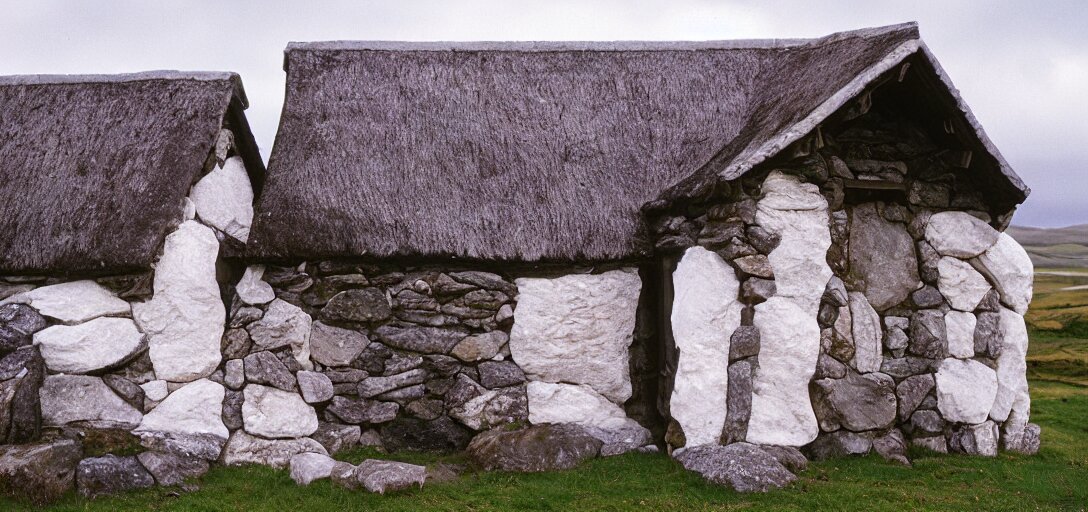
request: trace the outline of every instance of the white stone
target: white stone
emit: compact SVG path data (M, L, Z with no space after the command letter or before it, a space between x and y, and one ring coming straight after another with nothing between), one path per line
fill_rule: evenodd
M733 269L716 254L701 247L692 247L685 252L672 276L674 293L671 321L674 341L679 352L673 390L670 400L670 415L682 427L688 447L718 443L726 420L727 374L731 335L740 324L740 313L743 305L738 302L739 282Z
M925 229L925 238L940 255L962 258L972 258L977 256L993 246L998 240L999 232L981 220L963 212L949 211L936 213L931 216Z
M188 382L210 375L221 362L220 344L223 333L226 313L220 296L215 267L219 244L212 230L194 221L186 221L166 238L163 254L156 266L153 286L155 295L149 302L133 304L134 319L148 338L150 356L157 378L173 382Z
M764 303L757 305L753 322L760 332L760 351L757 357L759 366L753 377L753 390L751 410L746 441L756 444L802 446L814 440L819 432L817 421L811 405L808 387L815 370L820 348L820 328L814 316L807 313L790 299L783 297L773 297Z
M852 365L858 372L866 373L879 371L883 361L882 342L883 332L879 315L870 304L864 294L860 292L849 292L849 304L853 338L855 345L855 352Z
M1033 265L1025 250L1011 237L1005 233L1001 233L997 243L973 261L981 272L988 277L1000 294L1002 302L1019 314L1025 314L1032 298L1033 282Z
M938 262L938 270L939 274L938 289L952 307L958 310L970 312L975 309L991 288L985 277L976 270L968 263L960 259L949 257L942 257Z
M196 216L196 206L190 198L186 197L182 199L183 207L183 221L195 220Z
M115 394L99 377L71 375L47 375L39 392L43 425L48 426L60 426L77 421L88 422L93 426L103 428L117 428L130 429L135 427L141 422L142 414Z
M129 315L130 307L127 302L117 297L109 290L91 280L81 280L40 287L24 293L20 298L43 315L55 319L62 323L70 325L81 323L98 317L112 315Z
M327 455L318 453L300 453L291 457L289 462L291 479L298 485L308 485L314 481L330 477L333 468L338 462Z
M264 350L270 350L290 345L294 357L304 369L312 370L313 366L310 357L310 337L312 325L312 318L300 308L281 299L274 299L269 305L262 318L248 325L247 329L255 345Z
M953 357L964 359L968 359L974 357L974 333L977 321L974 314L960 311L949 311L945 316L945 320L949 354Z
M323 373L303 370L297 372L296 376L301 394L304 400L308 403L319 403L331 400L334 394L334 387L330 378Z
M287 467L291 458L295 455L302 453L316 453L328 455L327 450L318 442L310 438L303 438L279 440L271 440L259 438L248 434L242 430L237 430L232 433L224 448L222 456L222 463L229 466L248 464L259 464L279 468Z
M268 438L292 438L309 436L318 429L318 420L315 410L302 399L298 394L256 384L249 384L243 391L244 400L242 407L242 413L244 428L248 433Z
M178 434L209 434L226 440L230 433L222 420L222 411L225 391L222 385L206 379L202 379L188 383L171 393L149 413L144 416L143 420L133 432L164 432Z
M552 279L538 278L520 278L516 280L519 296L509 343L512 357L530 379L551 382L563 382L587 385L617 404L623 404L632 394L629 372L629 347L632 342L641 281L636 268L626 268L597 274L574 274Z
M627 425L632 421L627 417L622 408L587 386L583 385L549 383L531 380L527 385L529 420L531 424L554 423L574 423L585 426L592 426L604 428L617 428Z
M195 204L197 214L203 222L243 242L247 242L253 216L253 190L242 159L236 156L226 160L221 168L214 169L193 186L190 197Z
M245 271L241 279L236 286L236 291L239 298L243 303L251 305L259 305L268 303L275 299L275 294L271 285L262 279L265 269L264 265L250 265Z
M1030 398L1026 376L1026 356L1028 344L1028 335L1024 319L1020 314L1002 307L1000 311L1000 330L1003 334L1001 351L997 361L997 378L998 384L996 398L988 415L997 422L1005 421L1014 410L1021 416L1027 416L1030 403Z
M947 421L976 424L985 421L994 403L997 391L997 375L993 370L974 360L962 360L948 357L942 361L936 373L936 391L939 411Z
M244 369L244 361L241 359L233 359L227 361L224 366L224 385L235 390L239 389L245 384Z
M131 356L141 345L143 337L132 320L127 318L100 317L74 326L56 325L34 333L33 338L34 344L38 345L47 367L51 372L81 374L117 365Z
M169 392L167 380L153 380L140 385L144 392L147 399L157 402L166 398Z
M831 242L827 203L816 185L801 182L797 177L774 171L765 180L762 188L764 196L757 204L756 223L781 238L780 244L768 255L775 276L776 296L791 298L804 312L815 318L821 297L833 273L826 261L826 254Z

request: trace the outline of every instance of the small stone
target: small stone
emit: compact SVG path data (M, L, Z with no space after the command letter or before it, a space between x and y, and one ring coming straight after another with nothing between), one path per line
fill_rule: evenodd
M701 474L707 481L729 487L739 492L766 492L772 489L781 488L795 481L796 477L773 456L756 446L748 443L735 443L727 446L709 445L687 448L674 457L684 468Z
M517 385L525 382L526 378L521 369L514 363L510 361L486 361L478 364L478 369L480 377L480 384L487 389L493 389Z
M138 460L154 478L155 482L161 486L169 486L182 484L188 479L200 477L209 471L210 466L207 461L196 457L185 457L174 454L152 451L146 451L137 455Z
M910 343L908 349L913 354L931 359L942 359L947 352L947 338L944 317L939 310L922 310L915 313L911 319Z
M223 386L206 379L202 379L186 384L173 392L144 417L137 428L133 432L138 434L145 432L163 432L190 435L204 434L213 435L225 440L230 434L221 419L222 407L225 394Z
M239 359L243 358L250 353L253 345L250 337L248 333L245 329L238 328L227 330L223 337L221 345L222 357L225 359Z
M248 306L238 308L231 316L229 326L233 329L242 328L252 322L260 319L263 315L263 311L257 307Z
M373 287L372 288L354 289L343 291L332 297L322 311L322 318L329 321L364 322L362 323L378 322L388 319L392 313L390 304L385 294L381 289Z
M834 276L827 282L824 293L820 301L828 303L836 307L842 307L848 305L848 293L842 280L838 276Z
M381 402L365 399L351 399L339 396L334 396L330 405L326 408L326 412L330 413L341 421L351 424L375 424L388 422L396 418L399 407L397 403Z
M758 304L764 302L768 299L776 294L777 288L774 280L768 279L762 279L755 277L750 277L743 282L741 289L741 298L744 303L749 304Z
M868 454L872 447L873 432L857 433L845 430L820 434L815 441L805 446L802 450L810 460L820 461L847 456Z
M166 380L154 380L141 385L147 399L157 402L166 398L169 392Z
M299 371L296 375L300 391L303 398L307 403L319 403L328 401L332 399L334 392L333 385L330 379L322 373L309 371Z
M376 396L393 390L423 383L427 376L427 371L420 369L416 369L390 376L376 377L369 377L359 382L358 387L358 394L363 397L368 398Z
M879 371L881 365L883 361L882 348L882 332L880 318L869 302L864 294L857 292L849 293L849 302L852 331L855 348L854 355L851 362L855 369L863 373Z
M458 330L430 327L399 327L388 325L383 325L374 331L374 335L387 346L403 350L431 354L448 354L454 346L466 337L468 333Z
M243 243L247 242L253 218L253 188L241 157L235 156L226 159L222 166L214 169L198 181L192 188L189 196L195 205L197 214L203 222L221 231Z
M337 461L327 455L319 453L299 453L290 458L289 465L290 477L296 484L305 486L319 479L329 478Z
M514 315L514 311L511 305L507 304L501 306L495 316L495 320L500 326L507 327L513 323Z
M138 432L141 446L150 450L173 454L183 457L196 457L205 460L214 461L218 459L223 449L226 440L216 434L190 434L156 431Z
M998 426L992 421L986 421L980 424L959 426L953 433L949 443L950 448L954 451L971 455L992 457L997 455L999 435Z
M265 271L263 265L250 265L245 271L241 279L236 286L236 292L238 297L243 303L251 305L259 305L268 303L276 298L275 293L271 285L261 279Z
M320 422L317 430L310 437L318 442L327 450L329 454L335 454L346 449L352 448L359 444L359 440L362 432L360 427L356 425L346 425L324 422Z
M245 384L244 365L243 360L239 359L231 359L225 363L224 379L224 383L229 389L238 390Z
M733 260L734 265L742 272L749 275L769 279L774 279L774 273L767 256L760 254L755 255L746 256Z
M776 445L761 445L759 448L773 457L781 464L794 474L799 473L807 469L808 461L802 452L796 447Z
M934 360L911 356L895 358L886 358L881 367L881 372L892 376L897 379L903 379L910 376L933 372L936 365Z
M399 462L383 460L366 459L356 469L354 473L355 477L367 491L382 494L388 491L396 491L418 486L422 488L426 479L426 467Z
M1034 267L1026 251L1010 236L1006 233L1001 233L996 243L979 256L973 263L979 271L988 277L1000 294L1001 301L1017 313L1023 315L1032 299Z
M975 317L977 318L973 340L975 353L981 356L995 359L1000 356L1004 338L1004 334L1001 328L1001 315L997 313L986 312L982 312Z
M901 431L897 429L893 429L884 434L873 439L873 449L886 460L910 466L911 462L907 456L907 443Z
M943 296L937 288L932 286L927 285L911 293L911 298L916 307L923 308L933 308L944 304L944 300Z
M489 390L471 399L456 407L450 408L449 415L469 428L477 431L496 427L505 424L525 421L529 415L526 391L521 387L513 387L496 390Z
M434 420L441 416L444 411L444 404L441 400L427 399L412 401L404 409L413 416L425 420Z
M750 361L742 360L730 364L728 368L728 385L726 401L726 407L727 413L721 435L722 444L727 444L744 440L747 434L749 417L751 412L752 390L752 377L753 369Z
M246 356L244 360L244 371L247 382L270 385L285 391L293 391L297 390L296 378L276 355L268 351L261 351Z
M841 379L846 375L847 369L845 365L834 358L826 354L820 354L817 364L817 368L813 378L816 379Z
M974 340L976 325L976 318L973 314L960 311L949 311L945 316L949 356L965 359L975 357L975 344Z
M898 415L901 422L906 421L933 389L935 385L934 379L932 375L926 374L924 375L916 375L905 378L896 386L896 395L898 398Z
M263 350L271 350L289 345L296 359L303 368L309 369L313 366L310 360L310 346L309 342L312 324L311 317L300 308L281 299L274 299L268 306L263 317L259 320L248 325L247 329L255 345Z
M135 408L142 409L145 397L143 389L138 385L130 380L115 374L108 374L103 376L103 382L108 386L119 396Z
M943 436L936 436L932 437L914 437L911 441L912 444L938 453L948 453L948 444Z
M77 487L79 494L85 497L91 497L114 494L135 489L152 487L155 483L154 479L134 456L124 457L109 454L104 456L84 459L78 465L76 472Z
M909 338L903 330L897 327L886 330L884 344L887 349L891 351L904 351L908 346L909 342Z
M294 438L307 436L316 431L318 424L316 412L298 394L255 384L250 384L243 390L244 400L242 408L243 422L247 432L268 438Z
M762 254L770 254L779 244L781 239L780 236L765 229L757 225L751 225L746 228L747 239L752 246Z
M760 337L758 329L751 325L747 326L740 326L736 328L730 338L729 349L729 361L735 361L741 359L758 355L760 346Z
M488 333L467 336L456 345L452 350L451 354L461 360L468 362L474 362L492 358L497 354L499 350L509 339L508 335L501 331L492 331Z
M518 430L509 431L502 429L490 430L478 434L469 445L467 451L470 458L484 469L523 472L535 472L572 469L584 461L597 456L603 443L587 432L585 427L569 424L541 424Z

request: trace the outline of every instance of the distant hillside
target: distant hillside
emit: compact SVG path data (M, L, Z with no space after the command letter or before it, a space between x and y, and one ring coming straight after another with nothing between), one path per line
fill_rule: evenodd
M1088 267L1088 223L1060 228L1043 228L1010 226L1006 232L1024 246L1036 267Z

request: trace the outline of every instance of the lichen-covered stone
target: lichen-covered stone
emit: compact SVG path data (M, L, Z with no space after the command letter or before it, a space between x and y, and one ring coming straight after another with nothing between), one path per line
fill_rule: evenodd
M898 399L898 405L899 421L906 421L933 389L935 385L933 376L929 374L916 375L905 378L896 386L896 395Z
M889 427L895 422L897 404L894 379L884 374L879 373L859 374L848 370L846 377L841 379L827 379L815 381L812 386L813 407L822 429L826 431L836 430L841 427L853 431L879 430Z
M319 321L313 323L310 336L310 341L311 358L315 361L324 365L333 367L350 365L361 353L369 345L370 341L364 333L357 331L328 325Z
M300 391L303 398L307 403L319 403L331 400L334 394L334 388L330 379L321 372L299 371L296 375Z
M375 287L370 288L345 290L332 297L322 311L322 318L329 321L370 322L378 322L388 319L392 314L391 306L387 297L381 290Z
M773 456L757 446L747 443L735 443L727 446L709 445L685 449L675 457L684 468L698 473L711 482L729 487L739 492L764 492L785 486L796 480L796 476L789 471Z
M910 353L929 359L942 359L947 352L947 334L944 317L939 310L923 310L915 313L911 318L910 341L908 348Z
M334 396L330 405L326 408L326 412L331 414L341 421L351 424L375 424L388 422L395 419L400 408L398 404L389 402L382 402L366 399L352 399L340 396Z
M73 422L82 421L101 428L114 428L131 429L139 425L142 419L142 414L119 397L99 377L71 375L47 375L40 391L41 408L43 424L47 426L62 426Z
M391 325L383 325L374 331L374 335L384 344L397 349L429 354L448 354L455 345L466 337L468 333L461 330L432 327L399 327Z
M154 479L134 456L122 457L109 454L104 456L84 459L78 464L76 472L77 489L80 495L87 497L91 497L114 494L135 489L152 487L155 483Z
M297 390L296 378L276 355L268 351L259 351L246 356L243 361L244 372L246 380L251 383L269 385L287 391L293 391Z
M210 468L208 461L195 457L186 457L174 454L154 451L146 451L137 455L138 460L154 478L155 482L161 486L170 486L184 483L186 479L196 478L205 474Z
M477 334L468 336L463 339L452 349L451 354L461 360L468 362L474 362L493 358L499 351L502 346L507 343L509 338L507 334L501 331L492 331L487 333Z
M75 440L60 439L44 443L0 446L0 491L26 499L38 505L44 505L57 499L75 487L75 474L82 452L80 445Z
M310 360L310 339L312 324L312 318L300 308L281 299L274 299L268 306L262 318L248 325L247 329L255 345L263 350L271 350L286 346L290 347L297 362L305 369L313 369Z
M248 464L259 464L279 468L288 467L291 457L300 453L316 453L328 455L326 451L318 442L306 437L293 439L279 439L273 440L259 438L248 434L242 430L233 432L223 451L222 463L229 466Z
M998 426L992 421L986 421L979 424L959 426L953 433L949 443L950 448L954 451L971 455L992 457L997 455L999 436Z

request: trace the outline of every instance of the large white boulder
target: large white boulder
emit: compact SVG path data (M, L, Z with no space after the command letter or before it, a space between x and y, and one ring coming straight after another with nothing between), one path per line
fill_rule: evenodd
M314 433L318 427L318 420L315 410L298 394L256 384L248 384L243 391L242 415L244 427L248 433L268 438L291 438L304 437Z
M144 416L142 422L133 432L164 432L180 434L209 434L226 440L230 433L222 420L222 412L225 393L223 386L207 379L201 379L187 384L171 393L151 411Z
M60 426L77 421L87 422L96 427L132 429L141 423L142 414L118 396L98 377L75 375L51 375L45 377L42 387L39 392L43 425L48 426Z
M994 403L997 392L997 374L991 369L977 361L948 358L942 361L936 373L936 391L939 411L946 420L953 422L976 424L986 420Z
M91 280L81 280L40 287L24 293L14 302L26 302L41 314L55 319L62 323L70 325L81 323L98 317L110 315L128 315L131 309L127 302L117 297L109 290Z
M265 269L264 265L250 265L246 269L242 277L236 286L236 292L238 297L243 303L253 305L265 304L275 299L275 294L271 285L262 279Z
M988 277L1000 294L1002 302L1021 315L1025 313L1032 299L1033 281L1033 265L1025 250L1010 236L1002 232L997 243L980 255L973 261L982 273Z
M247 241L253 218L253 203L254 193L242 159L236 156L226 160L221 168L214 169L193 186L190 197L196 207L196 213L203 222L243 242Z
M962 212L949 211L936 213L931 216L925 230L925 239L940 255L962 258L972 258L982 253L993 246L998 240L999 233L993 228L981 220L966 213Z
M685 252L673 274L674 298L671 319L674 340L679 353L672 394L670 398L670 415L682 427L688 446L719 443L727 412L727 369L729 361L730 337L740 324L740 313L743 305L738 302L739 282L733 269L716 254L701 247L692 247Z
M586 385L562 384L532 381L527 384L529 420L532 424L553 423L569 423L606 428L622 427L630 421L620 406L612 402Z
M538 278L520 278L516 280L519 296L509 343L512 358L531 380L585 384L615 403L622 405L632 394L629 372L629 347L632 343L638 301L641 289L641 280L636 269L626 268L597 274L574 274L552 279Z
M222 457L222 463L229 466L248 464L259 464L279 468L287 467L292 457L301 453L316 453L328 455L327 450L317 441L311 438L283 439L272 440L259 438L248 434L242 430L236 430L231 435L223 450Z
M291 457L289 462L291 479L298 485L308 485L314 481L320 479L329 478L337 461L327 455L318 453L301 453Z
M863 373L878 372L883 362L883 348L882 344L883 334L880 317L870 304L865 294L858 292L849 292L849 305L855 351L852 364L857 371Z
M1003 335L1000 355L997 360L997 378L998 384L996 397L989 414L992 419L999 422L1005 421L1013 410L1021 417L1028 417L1030 401L1026 376L1026 356L1028 345L1028 335L1024 319L1020 314L1005 308L1000 309L1000 330Z
M215 268L219 245L213 230L194 221L185 221L175 231L166 237L163 254L156 266L153 286L155 295L149 302L133 304L133 315L138 325L148 338L150 356L157 378L174 382L188 382L210 375L221 361L220 344L225 322L225 309L220 297Z
M945 316L946 331L949 354L953 357L967 359L974 357L974 333L977 322L975 315L971 313L960 311L949 311Z
M271 350L289 345L294 357L304 369L312 370L313 366L310 357L310 340L312 325L312 317L300 308L281 299L276 299L270 302L262 318L248 325L247 329L255 345L263 350Z
M117 365L131 356L141 345L143 337L132 320L127 318L100 317L74 326L56 325L37 332L33 336L34 343L38 346L49 370L59 373L82 374Z
M814 373L820 349L820 329L816 319L790 299L783 297L774 297L755 307L754 325L759 329L761 343L758 358L759 366L753 377L753 394L746 441L756 444L802 446L814 440L819 432L817 421L810 401L809 383Z
M953 257L942 257L938 262L938 289L952 307L958 310L969 312L974 310L985 296L992 288L983 275L967 262Z

